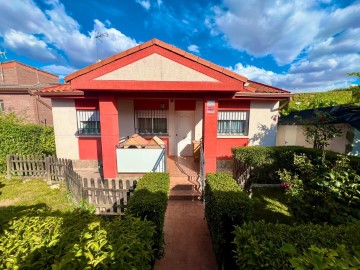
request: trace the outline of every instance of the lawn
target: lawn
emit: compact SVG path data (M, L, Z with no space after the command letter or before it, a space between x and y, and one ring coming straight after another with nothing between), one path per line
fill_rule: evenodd
M20 216L24 213L32 209L48 208L49 207L53 210L58 210L62 212L73 209L74 206L68 198L65 185L60 185L60 188L51 189L46 181L38 179L24 181L19 179L13 179L9 180L3 177L0 177L0 226L16 216Z
M290 224L294 222L294 218L289 211L286 203L287 199L283 190L279 188L271 188L265 187L267 188L253 188L252 198L255 202L254 209L254 220L264 220L268 222L275 223L281 223Z

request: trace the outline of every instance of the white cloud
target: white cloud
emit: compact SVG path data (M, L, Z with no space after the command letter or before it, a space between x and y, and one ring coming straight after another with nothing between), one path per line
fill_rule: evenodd
M76 71L76 69L72 67L68 66L65 66L52 64L52 65L43 66L42 69L46 71L57 75L62 79L66 76Z
M160 7L163 3L163 1L161 0L157 0L157 5Z
M12 29L3 35L4 41L4 45L6 48L16 52L31 59L43 61L54 61L56 58L55 54L51 50L44 41L40 40L34 36L30 35Z
M189 45L188 48L188 50L192 52L200 54L198 53L200 53L199 48L197 45L191 44L193 45Z
M81 28L77 21L67 14L64 5L55 0L47 1L49 8L43 12L32 0L15 0L2 2L2 14L0 17L0 35L5 39L8 32L20 33L35 45L43 50L35 50L31 52L32 57L40 60L44 60L44 52L47 47L47 59L53 52L48 48L50 47L64 54L68 60L68 64L77 68L96 62L97 58L95 33L107 33L108 37L104 38L98 45L99 55L100 60L107 57L136 45L138 43L133 39L126 36L117 29L110 27L111 23L108 21L102 22L96 19L94 21L94 28L88 33L82 33ZM13 41L6 39L8 46L12 45L11 49L16 53L23 53L26 42L22 40L23 47L18 46L21 44L19 38ZM63 65L65 61L63 57L58 57L54 63ZM27 20L13 20L20 15ZM18 47L14 46L17 41Z
M226 36L231 46L239 50L245 51L255 56L265 56L271 54L280 65L291 63L301 52L305 47L312 43L319 30L319 26L324 14L316 10L312 1L276 1L250 0L245 4L241 4L236 0L224 0L225 9L213 8L215 15L211 28L215 27Z
M151 6L151 4L149 0L136 0L136 3L140 4L144 9L149 10ZM159 1L158 4L159 6Z

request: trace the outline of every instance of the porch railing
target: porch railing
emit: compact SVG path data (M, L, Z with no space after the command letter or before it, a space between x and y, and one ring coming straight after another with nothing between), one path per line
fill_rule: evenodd
M205 189L205 170L204 172L205 166L204 150L203 147L203 142L201 139L200 148L200 173L199 171L200 179L201 189L203 200L205 197L204 198Z

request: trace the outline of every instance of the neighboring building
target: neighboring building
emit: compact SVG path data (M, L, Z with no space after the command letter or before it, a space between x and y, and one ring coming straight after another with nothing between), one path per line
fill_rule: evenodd
M217 168L217 160L231 158L231 147L253 145L275 145L279 100L288 99L291 95L288 91L251 81L242 76L161 41L154 39L82 69L66 77L67 84L41 89L38 94L52 99L56 146L58 157L79 160L102 160L104 177L108 178L117 177L117 165L116 146L121 138L137 133L148 139L155 135L159 136L167 145L167 156L193 156L192 141L202 140L205 163L205 172L215 172Z
M290 113L289 115L280 117L278 125L277 138L277 146L290 145L295 145L307 147L312 147L312 145L306 141L306 137L304 135L304 121L308 121L316 117L315 111L318 111L330 115L332 119L331 123L339 128L342 132L341 136L335 138L329 141L329 144L326 149L340 153L349 155L360 156L360 107L356 106L342 105L337 106L315 109L304 110Z
M51 85L59 83L59 78L55 75L15 61L9 61L7 62L0 62L0 111L4 111L6 113L12 112L21 117L26 119L30 123L52 125L51 99L44 98L34 95L33 92L41 88Z

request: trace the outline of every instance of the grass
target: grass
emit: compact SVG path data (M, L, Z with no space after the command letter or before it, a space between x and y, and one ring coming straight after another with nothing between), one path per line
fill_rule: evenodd
M253 192L252 197L255 202L254 211L254 216L255 220L264 220L271 223L281 223L290 224L294 222L294 218L289 211L286 203L286 199L285 194L283 190L279 188L253 188Z
M21 213L34 209L47 208L49 207L53 210L57 210L63 212L73 209L74 205L68 200L67 196L66 187L60 184L60 188L52 189L49 186L44 180L37 179L25 181L18 179L13 179L9 180L3 177L0 177L0 225L5 223L15 217L21 215Z

